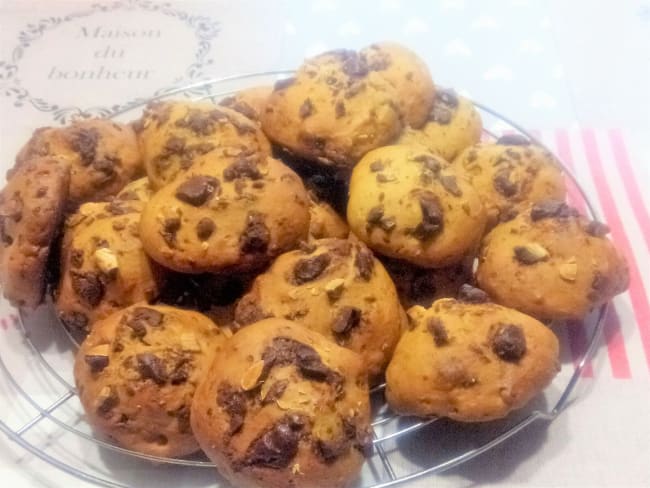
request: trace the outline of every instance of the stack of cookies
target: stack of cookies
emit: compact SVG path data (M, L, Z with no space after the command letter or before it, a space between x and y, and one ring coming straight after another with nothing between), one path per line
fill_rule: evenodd
M83 339L73 368L79 395L93 429L128 449L164 457L185 456L202 449L234 487L345 487L356 483L364 458L372 452L369 388L384 381L387 403L396 414L447 417L464 423L499 419L524 405L550 383L559 369L558 341L547 322L581 318L628 287L627 264L606 236L607 226L587 219L565 203L566 191L561 167L549 151L518 135L482 142L482 120L472 103L452 90L435 86L427 67L410 49L389 42L354 51L331 51L305 61L290 79L243 91L216 104L183 100L150 103L139 120L127 126L104 120L83 120L66 127L38 129L20 152L0 197L0 279L5 297L17 307L33 309L44 301L48 289L61 323Z

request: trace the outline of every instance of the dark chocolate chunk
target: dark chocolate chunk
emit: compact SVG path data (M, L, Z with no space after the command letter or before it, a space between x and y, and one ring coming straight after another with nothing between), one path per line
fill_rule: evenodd
M143 380L150 379L159 385L165 384L168 378L164 362L161 358L151 353L141 353L136 355L137 365L140 375Z
M609 227L605 224L597 221L592 221L587 224L585 231L589 234L594 237L599 237L599 238L603 237L609 233L610 231Z
M517 193L518 187L516 183L510 180L511 169L504 169L498 171L493 178L493 185L495 189L501 194L506 197L512 197Z
M379 225L384 215L384 209L382 205L377 205L379 206L372 207L369 211L367 215L366 220L369 225Z
M525 146L530 145L530 141L525 137L521 135L517 134L506 134L497 139L496 144L503 145L510 145Z
M489 296L482 290L476 287L474 287L468 284L464 284L459 288L458 298L460 301L468 303L486 303L490 301Z
M181 220L177 217L173 217L169 218L166 218L163 223L163 227L160 233L167 245L171 247L175 246L176 240L176 233L180 228L181 224Z
M375 160L377 161L373 161L370 165L370 168L371 172L378 172L383 171L385 167L383 162L380 160Z
M352 78L360 78L365 77L368 73L368 67L366 61L363 57L359 56L355 51L349 51L343 62L342 67L342 71L347 75Z
M154 309L146 307L137 307L122 319L124 324L133 330L134 336L140 338L145 336L147 332L146 327L159 327L162 323L164 317L162 313Z
M79 154L82 165L87 166L93 163L95 159L99 137L99 132L94 128L89 128L87 129L84 128L75 130L70 141L70 147Z
M350 443L348 439L344 438L338 438L340 439L329 440L315 439L313 445L315 453L327 464L331 464L348 451L350 447Z
M413 159L414 161L422 163L424 167L436 174L438 173L441 167L440 162L434 157L430 155L426 154L422 154L414 157Z
M70 255L70 260L71 266L75 268L79 268L83 266L84 260L84 251L81 249L72 249Z
M575 213L565 202L558 200L547 200L535 203L532 207L530 213L531 220L535 222L547 218L566 218L575 214Z
M297 367L305 377L318 380L325 380L331 370L323 363L319 354L310 346L300 343L296 343L295 348L294 346Z
M97 408L97 412L102 416L106 416L114 408L119 404L119 397L114 387L109 387L110 391L109 395L102 398L101 402Z
M216 229L216 225L213 220L207 217L202 217L199 221L196 226L196 230L197 236L201 241L205 241L214 233Z
M246 253L262 253L267 250L270 240L270 232L264 221L264 214L252 211L247 214L247 222L246 227L239 240L241 250Z
M337 101L335 105L335 116L337 119L342 117L346 115L346 109L345 105L343 101Z
M284 417L250 444L246 452L243 464L247 466L263 467L273 469L280 469L288 467L292 459L296 456L301 435L304 424L294 422L288 417Z
M433 317L428 320L427 325L427 329L433 336L435 345L439 347L446 345L449 341L448 333L441 319Z
M262 175L255 160L247 157L239 158L223 170L223 177L225 181L232 181L238 178L248 178L252 180L258 180L262 178Z
M291 77L289 78L288 78L276 81L274 85L273 91L278 91L283 90L292 85L296 82L296 78L295 77Z
M214 132L217 123L227 120L227 118L223 112L217 109L207 112L200 109L190 109L185 117L176 121L175 126L180 127L187 128L197 135L204 136L210 135Z
M361 310L355 307L346 306L340 309L335 318L331 326L332 331L336 334L341 335L348 334L352 329L360 324L361 318Z
M505 361L512 362L518 362L526 351L526 340L521 327L511 324L500 324L496 332L492 337L491 342L491 346L494 353L500 358Z
M296 284L300 285L318 278L331 262L331 255L324 253L319 255L307 258L304 258L296 262L293 269L293 279Z
M235 315L236 321L238 326L248 325L259 321L267 317L266 315L254 297L250 295L246 295L241 299L237 305Z
M177 419L179 433L184 434L191 434L191 427L190 420L191 410L188 405L183 405L173 413Z
M445 190L454 196L458 197L462 197L462 192L458 186L456 177L452 175L441 175L439 179L441 183Z
M183 383L188 380L190 375L192 362L192 358L190 353L183 353L178 356L177 357L172 369L168 376L169 380L172 385L178 385Z
M262 404L265 405L273 402L281 398L289 383L288 379L283 379L277 381L271 385L265 396L262 400Z
M98 355L86 354L84 358L85 362L89 365L91 372L94 374L98 373L102 371L108 366L109 362L109 357L104 355Z
M443 226L443 212L436 196L430 193L424 193L420 195L419 201L422 213L422 221L415 229L413 235L420 240L426 240L432 237L441 231Z
M179 185L176 190L175 196L180 200L194 206L199 206L205 203L219 188L219 181L215 178L208 176L198 175L190 178Z
M371 279L374 267L374 257L372 252L365 246L359 247L355 257L355 261L354 263L358 274L363 280L368 281Z
M70 330L75 331L84 331L88 325L88 319L86 315L82 313L73 311L71 312L62 312L59 314L59 318L64 325Z
M306 118L310 116L314 113L314 108L313 104L309 98L306 98L302 104L299 109L299 115L302 119Z
M223 383L218 387L216 403L229 415L229 436L239 432L243 424L247 411L246 397L245 393L235 388L231 385L227 383Z
M71 271L72 288L76 295L88 306L92 308L96 307L101 301L105 292L104 284L101 279L99 273L89 272L80 273L82 272Z

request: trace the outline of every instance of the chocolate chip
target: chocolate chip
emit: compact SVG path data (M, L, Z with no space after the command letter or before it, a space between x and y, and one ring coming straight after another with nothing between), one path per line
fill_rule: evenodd
M355 307L346 306L340 309L331 325L331 329L334 334L341 335L346 335L355 327L359 326L361 319L361 310Z
M190 353L184 353L176 358L176 362L173 366L172 371L169 373L168 378L172 385L178 385L186 382L189 378L191 370L191 365L192 361Z
M422 213L422 221L414 230L413 235L420 240L425 240L429 239L441 231L443 227L443 212L436 196L430 193L424 193L420 195L419 201Z
M478 288L472 286L468 284L464 284L459 288L458 298L460 301L468 303L486 303L490 301L489 296L482 290Z
M295 364L298 369L304 377L318 381L326 381L334 386L337 391L342 389L345 379L338 373L332 370L323 363L319 354L313 347L307 345L289 338L279 337L274 339L272 345L267 347L262 354L262 358L265 364L263 374L263 378L268 374L272 367L290 364Z
M368 73L368 67L366 62L364 58L360 56L355 51L349 51L345 57L342 66L342 71L347 75L352 78L360 78L365 77Z
M201 241L205 241L213 234L216 229L216 226L213 220L207 217L202 217L199 221L196 226L196 230L197 236Z
M125 315L121 322L132 329L135 337L141 338L145 336L147 332L146 327L159 327L162 323L164 316L162 313L154 309L146 307L135 307L129 314Z
M236 389L231 385L227 383L223 383L218 387L216 403L229 415L229 436L239 432L243 424L247 411L246 397L244 393Z
M525 146L530 145L530 141L525 137L521 135L517 134L506 134L497 139L496 144L501 145L510 145Z
M109 357L104 355L87 355L83 356L85 361L89 366L91 371L94 374L98 373L102 371L108 366L109 362Z
M247 466L263 467L273 469L279 469L286 468L297 453L302 430L304 425L295 423L285 417L279 421L250 444L246 452L243 464Z
M511 207L510 208L506 208L502 210L499 214L499 222L502 223L510 221L517 217L519 211L515 208Z
M83 266L84 258L84 251L81 249L72 249L70 255L70 260L71 266L75 268L79 268Z
M78 312L73 311L69 312L59 312L59 318L66 328L70 330L77 331L84 331L88 325L89 322L87 317L85 314Z
M441 167L440 162L434 157L430 155L426 154L422 154L414 157L413 160L414 161L422 163L424 167L436 174L438 173Z
M594 237L602 238L610 232L610 228L606 224L596 221L592 221L587 224L585 231L589 234Z
M175 195L179 200L194 206L199 206L205 203L219 188L219 181L215 178L209 176L200 175L192 177L180 184L177 188Z
M356 429L356 433L355 438L354 447L366 457L368 458L372 456L373 452L373 438L371 430L368 426L364 426L364 427Z
M492 351L500 358L505 361L512 362L518 362L526 351L526 339L522 330L519 326L511 324L500 324L496 332L492 337L491 342Z
M252 211L248 213L246 227L240 237L239 242L242 251L246 253L262 253L267 250L270 240L270 232L264 221L264 214Z
M565 203L559 200L546 200L544 201L535 203L532 207L530 213L531 220L535 222L547 218L565 218L571 216L573 213L572 209Z
M239 302L236 307L235 316L236 321L239 326L248 325L259 321L267 317L263 310L252 295L245 295Z
M427 327L428 331L433 335L435 345L439 347L446 345L449 341L448 333L441 319L433 317L428 320Z
M330 254L324 253L319 255L302 259L296 262L293 269L293 279L296 284L300 285L318 278L331 262Z
M274 85L273 91L278 91L283 90L292 85L296 82L296 78L295 77L291 77L289 78L288 78L276 81Z
M346 109L345 105L343 101L337 101L335 105L335 116L337 119L342 117L346 115Z
M12 244L13 242L13 237L10 236L7 231L6 226L6 216L2 215L0 215L0 239L3 244L3 245L8 246Z
M101 301L105 292L105 288L100 276L99 273L91 272L80 273L82 272L71 271L71 278L73 291L82 301L86 305L92 308L96 307Z
M383 171L385 167L383 162L380 160L375 160L377 161L373 161L370 165L370 168L371 172L378 172Z
M231 96L225 98L219 102L219 105L227 107L240 113L246 117L252 120L257 120L258 115L254 108L253 108L245 102L241 100L237 100L236 96Z
M354 264L358 274L363 280L368 281L371 279L374 267L374 257L372 252L365 246L361 246L358 250L356 255Z
M172 217L170 218L166 218L163 223L163 227L160 233L167 245L174 248L176 241L176 234L181 226L181 222L180 218L176 217Z
M168 378L165 365L162 359L151 353L141 353L136 355L137 365L140 375L143 380L149 379L153 380L156 384L160 385L165 384Z
M516 183L510 180L511 169L508 168L500 170L494 175L493 180L493 185L495 189L501 194L506 197L510 197L514 196L517 192L518 188Z
M341 438L339 439L329 440L315 439L313 446L315 453L327 464L331 464L348 451L350 446L348 439Z
M274 402L282 397L283 394L290 382L286 379L282 379L272 384L265 396L262 400L262 405L265 405Z
M319 354L311 347L305 344L297 343L294 349L296 357L296 364L300 371L305 377L318 380L325 380L330 372L331 370L323 363Z
M214 133L217 122L222 122L228 120L226 115L221 110L212 110L208 112L198 109L190 109L184 118L178 120L174 123L178 127L187 128L197 135L202 136L207 136Z
M119 404L119 397L114 387L110 387L110 393L103 398L97 409L98 414L104 416L106 415Z
M191 434L191 425L190 420L191 410L188 405L182 405L174 414L177 419L179 433L184 434Z
M105 206L105 210L114 216L119 216L137 212L134 208L127 205L125 201L119 200L114 200Z
M302 119L306 118L310 116L314 113L314 107L312 101L311 103L311 99L307 98L302 104L299 109L299 115Z
M87 129L79 129L74 132L70 142L70 147L80 155L82 165L87 166L91 164L95 160L98 142L99 140L99 132L94 128Z
M441 175L439 179L441 183L445 190L454 196L458 197L462 197L462 192L458 186L456 177L452 175Z
M238 178L248 178L252 180L258 180L262 178L262 175L255 160L249 158L243 157L238 159L225 168L223 172L223 177L225 181L232 181Z
M373 225L378 225L383 217L384 213L384 209L382 205L371 208L367 215L366 220L368 224Z

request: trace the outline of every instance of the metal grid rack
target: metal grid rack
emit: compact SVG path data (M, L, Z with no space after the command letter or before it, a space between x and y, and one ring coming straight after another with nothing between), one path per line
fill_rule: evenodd
M398 417L389 410L383 399L383 384L372 389L371 394L373 409L374 454L365 465L361 486L365 488L382 488L396 486L426 475L433 475L457 466L497 446L535 422L542 421L550 422L558 416L568 404L583 368L596 349L603 326L607 306L604 305L587 320L588 328L587 345L571 374L555 380L556 397L547 408L533 408L480 439L468 439L465 447L445 458L431 457L430 461L399 472L394 465L394 458L401 442L411 442L414 436L435 439L437 418L422 419ZM21 312L13 317L24 351L19 351L42 371L46 380L64 391L45 405L23 386L23 381L17 377L6 362L5 344L0 344L0 370L17 396L25 401L34 416L20 427L11 428L5 419L0 419L0 429L7 437L30 453L78 479L100 486L115 488L131 488L119 480L110 478L105 471L75 466L48 449L28 440L26 436L34 427L44 423L107 451L130 458L140 458L144 469L153 470L162 465L196 469L213 468L213 464L204 458L165 458L134 452L93 436L91 432L78 427L77 423L55 416L56 411L76 397L74 385L63 376L72 370L72 355L68 353L68 371L64 372L61 365L52 363L52 358L44 354L42 344L32 339L31 317ZM137 101L129 108L111 116L115 118L136 117L140 108L150 101L177 96L199 99L217 100L251 84L268 83L291 74L293 71L275 71L216 79L160 93L150 99ZM520 133L539 144L538 140L515 123L484 105L475 103L484 119L499 121L507 130ZM584 191L569 170L563 165L565 173L580 191L591 217L595 217L595 212ZM76 342L67 334L69 350L77 347ZM50 327L48 333L61 333L61 328ZM486 131L486 137L495 138L494 134ZM78 419L84 415L79 406Z

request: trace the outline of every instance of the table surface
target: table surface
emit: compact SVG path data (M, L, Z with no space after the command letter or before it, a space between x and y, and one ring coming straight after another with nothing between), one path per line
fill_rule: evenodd
M78 113L103 114L129 102L175 86L230 75L296 67L304 57L335 47L359 48L374 41L392 39L411 47L430 65L435 81L491 106L532 131L572 168L601 216L612 227L612 238L630 261L630 291L616 298L605 322L605 332L569 408L550 424L536 424L491 452L437 477L417 481L408 486L650 486L650 273L650 195L644 191L650 179L650 4L646 1L471 1L455 0L431 1L381 0L356 2L337 0L278 1L172 1L163 5L137 0L87 2L1 1L0 8L0 165L3 173L34 127L61 124ZM0 476L12 486L68 487L73 479L0 436ZM17 427L34 415L0 374L0 418ZM33 442L41 447L70 440L36 426ZM97 469L138 470L138 464L108 459ZM1 304L1 333L13 327L6 304ZM10 339L0 342L2 358L11 357ZM575 354L581 337L568 337ZM488 129L502 130L498 123Z

